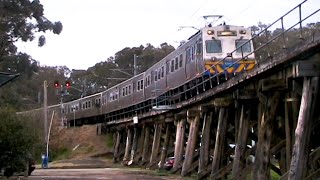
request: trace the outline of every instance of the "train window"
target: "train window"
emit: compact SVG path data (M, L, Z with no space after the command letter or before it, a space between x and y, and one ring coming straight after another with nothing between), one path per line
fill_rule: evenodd
M186 51L186 63L190 63L191 61L191 51L189 47Z
M131 94L131 85L129 85L128 90L128 94Z
M237 53L247 53L251 52L251 45L250 40L248 43L248 39L239 39L235 40L235 42L236 48L239 48L239 49L236 50ZM242 47L240 48L238 47Z
M143 80L141 80L140 87L141 91L143 88Z
M183 54L180 54L179 61L179 67L181 68L183 64Z
M92 107L91 106L91 101L88 101L88 108Z
M157 81L157 71L155 71L154 74L154 81Z
M147 84L147 76L145 79L145 87L149 86Z
M175 70L179 69L178 68L178 64L179 66L178 62L179 64L178 57L176 57L175 60Z
M164 66L162 66L161 69L161 77L164 77Z
M202 42L198 42L197 44L196 53L198 55L202 54Z
M99 107L100 103L100 98L96 98L98 99L95 99L95 105L98 105Z
M161 79L161 69L159 67L158 72L158 79Z
M174 60L175 59L171 60L171 72L175 71L174 70Z
M125 88L122 88L122 96L125 96Z
M206 43L206 52L209 53L221 53L222 51L221 41L219 40L207 40Z
M125 95L128 95L128 87L125 87Z
M148 87L151 83L151 75L148 75L148 81L147 79L148 83L147 81Z
M193 45L191 48L191 61L195 60L195 47Z
M138 81L137 82L137 91L141 90L140 89L140 83L142 82Z

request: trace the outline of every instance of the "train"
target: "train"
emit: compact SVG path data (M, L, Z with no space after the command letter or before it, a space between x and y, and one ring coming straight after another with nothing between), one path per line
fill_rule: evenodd
M112 121L118 118L130 116L134 116L149 110L155 100L169 92L178 93L184 89L185 84L201 77L200 81L211 76L230 75L234 75L254 68L256 63L255 56L253 52L253 46L251 30L242 26L238 26L222 24L215 26L208 25L202 28L189 38L186 42L182 44L172 52L145 71L104 91L78 99L51 107L61 108L61 111L68 121L79 119L89 119L93 117L100 119L99 121Z

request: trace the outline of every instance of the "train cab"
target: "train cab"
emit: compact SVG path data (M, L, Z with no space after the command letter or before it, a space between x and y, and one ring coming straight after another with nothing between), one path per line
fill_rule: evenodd
M255 57L253 53L253 44L251 38L251 30L241 26L221 25L220 26L210 27L205 27L202 29L203 49L203 56L206 73L214 74L221 73L239 73L245 70L249 70L253 68L256 64Z

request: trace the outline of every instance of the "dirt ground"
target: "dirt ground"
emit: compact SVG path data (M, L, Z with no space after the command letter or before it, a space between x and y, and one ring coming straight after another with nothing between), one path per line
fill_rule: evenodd
M97 125L85 125L80 127L62 128L58 120L55 120L53 124L50 140L50 148L55 149L67 149L67 155L62 156L58 159L49 163L49 169L42 169L40 164L36 165L36 169L28 179L122 179L126 180L143 179L157 180L160 179L186 179L176 175L169 175L168 172L150 170L141 168L125 167L120 164L113 164L112 159L113 151L110 142L112 142L112 137L105 135L97 135Z
M60 157L60 159L84 159L99 155L106 154L112 155L112 147L107 146L108 142L112 141L112 137L105 135L97 135L96 130L96 125L86 125L79 127L64 128L60 126L60 124L57 119L53 124L50 143L49 147L55 151L62 150L66 151L64 156Z

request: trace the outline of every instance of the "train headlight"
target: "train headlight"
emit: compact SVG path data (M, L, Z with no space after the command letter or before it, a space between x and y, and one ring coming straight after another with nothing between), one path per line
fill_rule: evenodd
M214 31L212 30L208 30L207 33L209 35L213 35L214 33Z
M242 34L246 34L246 30L239 30L239 33Z

